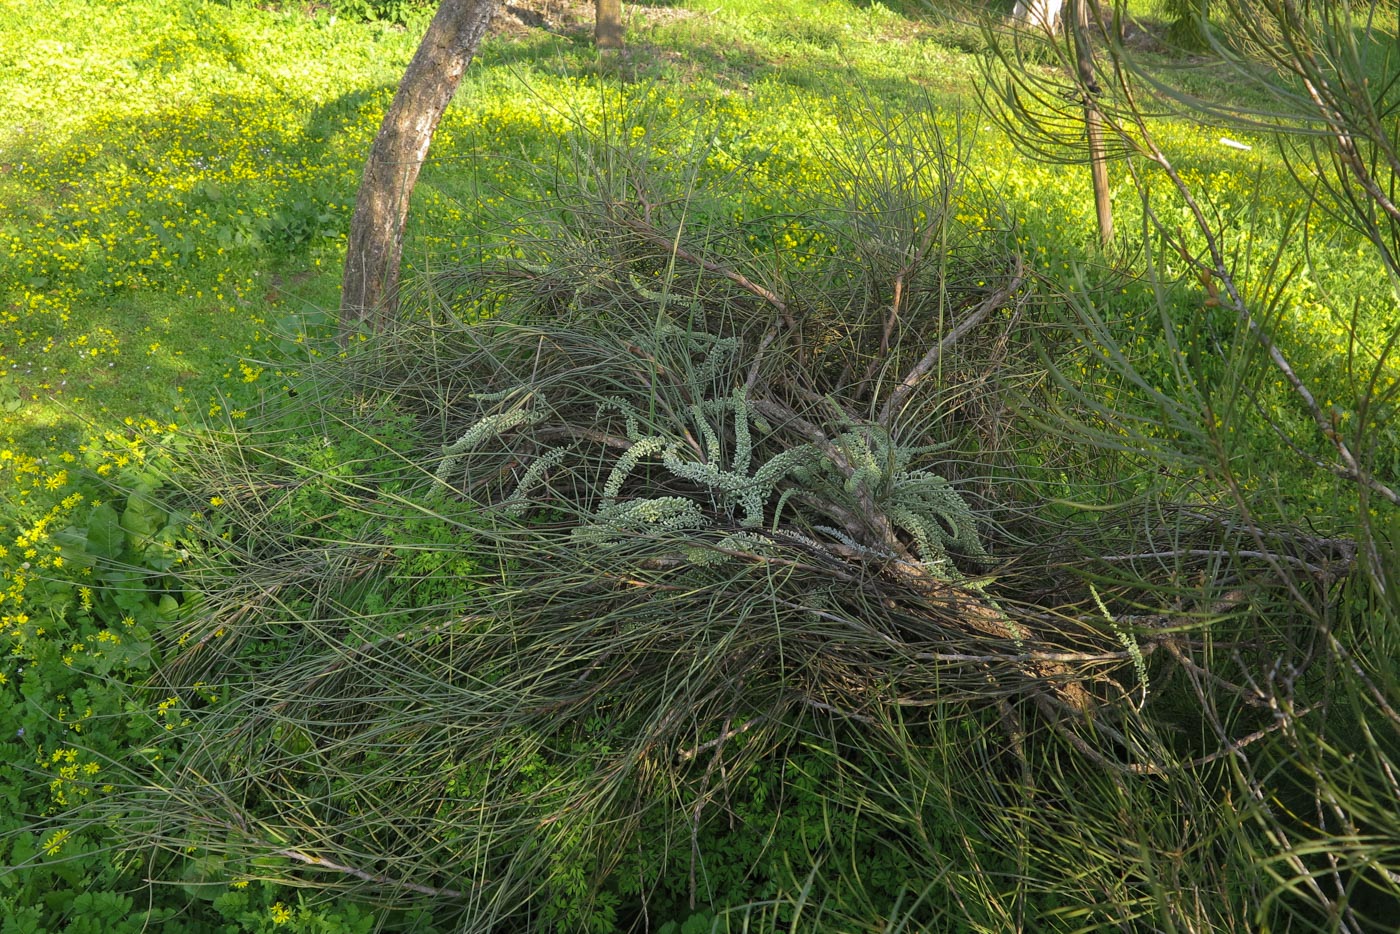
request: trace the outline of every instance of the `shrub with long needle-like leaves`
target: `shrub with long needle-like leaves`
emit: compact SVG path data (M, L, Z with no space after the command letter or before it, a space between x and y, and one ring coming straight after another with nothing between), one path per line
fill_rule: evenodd
M1074 318L1032 329L1020 313L1035 287L1001 237L980 243L955 221L963 159L910 120L853 154L841 209L819 216L837 242L862 244L867 263L840 257L773 276L720 229L687 238L685 199L611 149L589 162L579 198L524 260L473 266L424 282L418 312L353 356L315 369L286 411L215 434L191 454L196 502L225 501L187 581L202 596L171 633L160 685L180 695L217 683L220 702L197 704L139 780L105 798L142 844L167 851L188 885L213 887L253 876L398 903L421 899L468 929L644 930L710 907L719 926L885 931L886 915L913 929L1241 928L1268 916L1273 867L1239 844L1238 811L1217 796L1248 749L1282 729L1264 694L1249 687L1310 622L1291 601L1330 605L1350 544L1248 519L1220 496L1152 496L1136 476L1107 480L1091 510L1063 498L1063 465L1130 462L1110 413L1053 379L1088 326ZM1074 408L1098 436L1030 416L1031 404Z
M1207 781L1225 801L1221 839L1259 881L1250 923L1348 931L1372 930L1400 911L1400 787L1395 778L1400 752L1395 636L1396 496L1393 409L1396 392L1395 246L1400 217L1392 202L1400 162L1395 156L1396 31L1393 5L1221 0L1197 24L1216 59L1238 79L1233 99L1203 99L1172 71L1132 53L1112 27L1125 10L1117 3L1094 34L1100 53L1094 81L1086 83L1064 58L1056 70L1025 67L1024 42L992 30L987 102L1024 149L1054 158L1073 159L1078 101L1092 94L1102 103L1125 176L1142 195L1142 243L1160 297L1172 268L1200 284L1195 310L1160 301L1159 367L1146 367L1104 307L1081 296L1067 300L1077 336L1114 399L1083 385L1082 372L1054 367L1069 401L1046 424L1104 450L1149 451L1220 494L1225 521L1244 535L1230 553L1263 561L1253 579L1271 579L1270 614L1235 616L1241 594L1226 593L1219 606L1234 618L1195 646L1166 644L1206 741L1245 731ZM1256 229L1236 238L1212 211L1208 191L1179 169L1153 115L1181 110L1254 133L1268 130L1299 186L1300 213L1284 220L1274 248ZM1324 303L1349 344L1343 359L1319 359L1289 337L1300 275L1325 280L1332 235L1341 225L1359 235L1355 262L1375 283L1341 308L1324 288ZM1216 549L1162 542L1136 560L1214 560ZM1316 529L1307 548L1282 549L1266 527L1281 520ZM1233 319L1222 328L1205 322L1221 311ZM1248 214L1258 224L1264 213L1257 202ZM1342 586L1337 568L1355 567Z

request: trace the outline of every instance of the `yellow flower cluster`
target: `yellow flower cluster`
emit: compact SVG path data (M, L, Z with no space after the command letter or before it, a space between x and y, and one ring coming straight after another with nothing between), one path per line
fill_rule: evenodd
M80 464L102 477L145 464L154 446L169 443L177 427L172 423L127 419L126 432L106 431L68 451L41 457L13 447L0 448L0 513L8 519L13 535L7 538L0 534L0 633L16 640L22 636L21 629L32 622L28 606L34 595L30 588L42 587L45 578L78 576L79 581L91 571L87 566L71 568L59 533L69 526L84 524L82 513L101 504L77 488L72 467ZM92 606L92 587L80 586L77 592L78 606L90 610ZM85 650L70 646L70 654Z
M182 392L212 390L230 349L252 359L266 359L266 311L282 301L256 241L289 229L298 237L298 203L314 201L316 211L347 220L363 151L381 111L338 106L350 70L369 86L388 84L412 50L413 37L348 31L331 42L314 18L282 20L249 4L219 5L154 0L139 4L101 4L91 9L61 4L41 16L8 18L4 46L18 56L0 79L0 109L17 117L0 130L0 203L6 204L6 222L0 229L0 400L0 435L31 429L35 422L105 421L114 414L169 411L168 386L178 386L175 412L187 411Z
M63 747L46 754L40 749L37 759L37 765L54 776L49 783L52 812L90 796L96 789L108 794L113 788L109 785L97 785L97 779L101 771L101 765L87 753L71 747ZM63 842L60 837L53 851Z
M64 526L72 512L85 500L82 493L72 492L62 495L70 482L67 467L9 448L0 449L0 509L18 528L9 540L0 539L0 633L9 633L31 620L25 609L28 589L45 574L63 568L64 558L61 547L53 541L53 533Z

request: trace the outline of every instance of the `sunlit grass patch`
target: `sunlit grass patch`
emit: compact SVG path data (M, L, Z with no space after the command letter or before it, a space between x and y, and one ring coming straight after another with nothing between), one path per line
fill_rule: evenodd
M127 414L187 411L189 392L206 402L229 354L264 357L283 302L280 273L336 275L339 263L336 245L353 202L360 153L374 129L376 82L391 83L413 40L402 33L340 25L301 14L270 13L247 6L169 2L158 4L104 4L90 10L58 4L49 16L16 14L3 19L3 44L17 53L0 80L0 97L22 122L0 128L0 198L8 205L0 241L0 373L23 410L2 416L11 436L40 424L106 423ZM346 88L348 73L369 86Z
M277 279L312 276L311 294L332 305L339 253L364 150L414 39L403 31L245 5L169 3L115 4L83 17L60 4L51 17L9 17L5 41L21 51L0 83L0 93L23 119L0 138L0 193L12 208L0 229L5 245L0 368L30 417L51 423L128 411L157 412L224 367L216 348L255 358L287 309ZM748 218L802 210L828 198L824 147L843 136L851 93L927 107L908 80L921 74L948 75L950 63L932 58L917 26L877 5L861 12L832 4L797 17L784 6L736 6L705 28L685 15L636 24L642 48L718 51L703 74L643 61L629 67L641 84L621 85L574 41L541 37L529 61L492 39L443 123L415 206L406 257L427 269L438 251L459 249L516 200L548 199L552 186L536 187L568 132L592 132L639 103L655 157L703 143L711 150L704 170L735 175L733 217ZM991 127L975 134L979 176L1009 207L1023 244L1040 274L1062 278L1093 252L1087 174L1081 167L1039 165L1014 154ZM1262 187L1248 160L1267 161L1264 145L1247 157L1183 125L1164 134L1184 172L1214 194L1219 215L1297 210L1274 162ZM1300 299L1300 333L1326 342L1326 317ZM793 248L801 238L794 228L758 245ZM93 101L92 107L55 106L60 99ZM1124 221L1133 224L1131 200L1123 198ZM50 87L64 94L34 96L34 87ZM1265 205L1248 200L1262 189Z

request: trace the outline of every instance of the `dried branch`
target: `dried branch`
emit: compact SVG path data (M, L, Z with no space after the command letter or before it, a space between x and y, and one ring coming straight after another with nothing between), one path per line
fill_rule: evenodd
M664 248L672 255L706 271L723 277L771 305L783 316L790 327L796 327L791 319L788 304L777 294L736 271L713 261L700 257L681 246L678 239L667 236L658 229L643 222L627 219L618 219L620 224L646 241Z
M681 761L689 761L704 752L717 747L731 739L744 733L763 722L765 718L761 715L748 720L738 727L725 730L716 738L691 748L678 750L676 754Z
M1008 283L988 296L924 355L893 391L880 412L879 421L886 426L890 425L893 415L901 411L908 397L917 385L939 361L944 353L950 349L966 334L979 325L995 310L1003 305L1021 286L1024 280L1024 267L1022 259L1018 254Z
M436 888L415 883L397 880L381 875L374 874L320 857L311 855L296 849L285 848L274 851L275 855L281 856L307 865L348 875L364 881L435 897L456 899L464 897L465 893L454 889Z
M913 254L896 273L893 280L891 302L882 331L879 354L870 362L861 384L868 384L888 356L891 338L898 323L908 289L908 284L924 262L933 243L933 238L940 228L938 224L929 223L925 227L919 242Z

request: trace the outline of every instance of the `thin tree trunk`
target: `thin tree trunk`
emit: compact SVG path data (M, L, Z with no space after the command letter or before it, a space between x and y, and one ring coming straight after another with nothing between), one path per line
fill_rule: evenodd
M1096 96L1100 91L1094 71L1094 55L1089 32L1096 24L1092 18L1097 14L1097 4L1090 0L1070 0L1071 4L1068 26L1073 32L1079 80L1084 103L1086 131L1096 211L1101 243L1106 251L1112 247L1114 232L1105 146L1103 136L1103 119L1096 102Z
M621 49L623 45L623 32L621 20L621 0L595 0L595 44L598 49L603 50Z
M339 318L341 345L368 323L373 330L382 327L396 312L404 227L411 195L437 126L485 32L495 8L495 0L442 0L383 120L367 160L349 233Z

